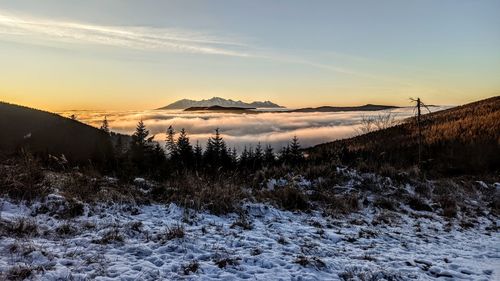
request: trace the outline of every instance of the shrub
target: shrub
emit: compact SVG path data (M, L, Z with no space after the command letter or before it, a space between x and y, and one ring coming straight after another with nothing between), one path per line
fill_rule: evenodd
M76 233L76 228L67 223L65 223L56 228L56 233L61 236L67 236L72 235Z
M359 210L359 201L358 194L354 193L342 195L335 195L329 192L323 202L326 204L325 208L327 213L331 215L348 214Z
M294 263L298 264L304 267L306 267L310 266L318 270L320 270L326 267L326 264L320 259L316 257L308 257L301 255L295 259Z
M62 216L62 218L66 218L66 219L78 217L83 215L84 213L84 206L82 203L75 200L68 200L67 203L66 209Z
M16 265L8 270L5 275L7 281L8 280L14 280L12 281L21 280L25 280L29 278L33 275L33 270L31 267L27 266Z
M180 225L175 225L171 227L167 227L167 229L162 233L158 234L158 235L157 239L162 243L166 243L164 242L175 239L181 239L185 237L185 230L183 226L179 224Z
M24 218L19 218L16 220L12 222L8 222L4 223L4 228L7 233L6 234L12 235L18 237L30 237L38 234L38 227L35 221L27 218L22 217Z
M224 268L228 266L235 266L239 264L239 258L233 258L228 257L224 258L217 259L213 262L220 268Z
M442 215L446 217L451 218L456 217L457 213L457 203L455 199L452 196L448 195L441 195L438 199L439 204L442 209Z
M396 205L394 201L388 198L384 197L378 197L374 202L374 206L377 207L384 209L393 211L396 210Z
M244 214L240 214L238 220L236 220L233 224L232 222L231 228L239 227L245 230L250 230L253 228L252 224L248 220Z
M50 193L50 188L44 185L44 179L43 168L37 159L33 157L30 153L23 150L20 157L14 158L4 162L7 165L0 165L0 186L2 186L1 193L9 196L10 198L18 200L28 200L30 201L34 199L43 197Z
M424 199L423 199L418 196L410 196L412 197L408 198L408 204L413 210L420 211L427 211L432 212L433 210L431 206L424 201Z
M191 273L196 273L198 270L200 266L198 262L199 261L192 261L188 264L186 264L182 266L182 270L185 275L189 275Z
M280 207L286 210L295 211L306 211L310 209L309 199L307 195L297 188L293 187L285 186L287 187L279 187L271 191L265 190L256 193L256 198L257 200L266 202L270 201L274 203Z

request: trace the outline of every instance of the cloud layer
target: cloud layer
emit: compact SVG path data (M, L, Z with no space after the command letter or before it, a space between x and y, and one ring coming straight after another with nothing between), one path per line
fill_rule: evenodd
M264 145L269 144L278 149L284 145L294 136L298 136L303 146L310 146L355 135L363 117L383 114L388 111L378 112L348 112L326 113L270 113L248 114L208 113L185 113L181 111L159 110L155 111L71 111L59 113L65 116L75 114L80 121L99 127L105 115L113 131L129 134L133 133L138 121L143 120L151 134L155 134L155 140L163 142L165 138L165 131L168 126L172 125L177 131L185 127L193 143L198 141L203 145L216 128L220 128L223 136L230 146L233 146L240 150L245 146L255 146L258 141ZM412 108L402 108L390 111L399 119L415 115ZM432 111L443 109L435 106Z

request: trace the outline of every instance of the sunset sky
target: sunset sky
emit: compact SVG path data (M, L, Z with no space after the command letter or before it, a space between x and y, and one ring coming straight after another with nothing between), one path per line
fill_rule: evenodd
M351 105L373 103L409 105L409 97L420 97L429 104L460 104L500 94L500 1L469 0L413 1L295 1L291 0L261 1L220 0L208 1L134 1L122 0L50 1L0 0L0 100L54 111L72 109L148 109L160 107L182 98L199 99L217 96L247 101L268 100L290 107L329 105Z

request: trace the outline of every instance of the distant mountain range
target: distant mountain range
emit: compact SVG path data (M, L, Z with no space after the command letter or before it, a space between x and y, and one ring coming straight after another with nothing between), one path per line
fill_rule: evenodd
M256 112L251 110L256 108L236 107L231 107L215 106L211 106L209 107L190 107L186 109L183 110L186 111L211 111L230 112Z
M214 98L201 100L199 101L187 99L183 99L175 102L163 107L159 108L160 110L165 109L185 109L195 107L208 107L217 106L228 107L251 108L282 108L284 107L269 101L256 101L248 103L241 101L235 101L230 99L226 99L218 97L212 97Z

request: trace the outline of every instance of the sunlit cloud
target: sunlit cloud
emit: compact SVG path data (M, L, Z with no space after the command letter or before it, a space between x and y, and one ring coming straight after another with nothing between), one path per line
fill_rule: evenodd
M352 136L358 133L358 129L364 116L371 116L388 113L387 111L367 112L302 113L270 113L248 114L208 113L198 113L164 110L148 111L69 111L59 113L64 116L77 115L78 120L98 128L105 116L108 120L113 131L128 134L132 134L139 120L143 120L151 134L155 135L155 141L164 142L165 138L165 132L168 126L173 126L177 131L183 128L188 132L193 143L199 141L202 146L213 133L218 127L230 147L235 147L240 150L245 146L255 146L259 141L264 145L270 145L277 149L288 143L293 136L298 136L303 146L311 146L322 143ZM412 108L400 108L389 111L398 119L406 118L415 114ZM444 107L431 107L432 112L446 108Z

